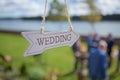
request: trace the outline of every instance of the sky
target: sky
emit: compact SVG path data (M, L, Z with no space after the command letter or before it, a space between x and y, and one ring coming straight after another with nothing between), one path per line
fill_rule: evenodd
M45 1L46 0L0 0L0 18L15 17L13 18L24 17L29 17L42 16L43 14L44 7ZM94 0L94 2L97 8L101 11L102 15L109 15L116 14L120 14L120 0ZM74 16L86 15L90 13L90 10L88 4L85 3L85 0L67 0L67 3L69 8L69 12L71 16L72 16L76 15ZM47 13L49 9L49 3L53 0L48 0ZM64 0L59 0L60 2L64 2Z

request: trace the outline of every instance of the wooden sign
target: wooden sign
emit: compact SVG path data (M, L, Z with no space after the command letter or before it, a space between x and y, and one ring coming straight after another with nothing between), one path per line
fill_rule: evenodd
M79 36L80 35L72 31L64 32L52 32L40 33L40 31L36 32L38 31L35 32L22 32L23 37L25 37L30 44L30 45L26 51L25 52L24 56L26 56L40 54L46 50L49 49L57 47L66 46L71 46L78 40Z

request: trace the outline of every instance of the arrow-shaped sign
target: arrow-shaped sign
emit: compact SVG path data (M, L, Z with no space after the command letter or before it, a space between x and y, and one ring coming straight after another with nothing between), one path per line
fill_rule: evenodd
M66 46L72 46L79 38L79 34L76 33L72 31L66 32L52 32L40 33L40 31L35 31L37 32L22 32L22 35L27 39L30 44L30 45L26 51L25 52L24 56L34 55L39 54L48 49L49 49L57 47Z

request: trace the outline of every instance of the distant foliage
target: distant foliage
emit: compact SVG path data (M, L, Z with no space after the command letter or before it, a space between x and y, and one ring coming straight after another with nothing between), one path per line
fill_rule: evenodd
M49 10L47 19L50 20L67 20L66 15L65 16L66 12L65 9L66 9L65 5L61 3L57 0L52 0L54 1L50 3L50 10Z
M79 17L83 20L87 20L93 23L101 20L103 18L99 15L87 15L85 16L84 16Z
M86 20L92 23L99 21L102 19L102 15L101 17L100 12L99 10L95 5L93 0L86 0L86 2L87 2L91 12L90 13L89 15L79 17L83 20Z

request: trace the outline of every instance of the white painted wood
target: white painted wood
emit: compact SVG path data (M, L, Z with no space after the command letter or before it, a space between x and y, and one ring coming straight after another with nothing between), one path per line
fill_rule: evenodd
M46 50L48 49L64 46L72 46L79 38L79 34L76 33L72 31L62 32L52 32L40 33L40 31L36 31L34 32L22 32L23 37L25 37L30 44L30 45L26 51L25 50L24 56L26 56L40 54Z

